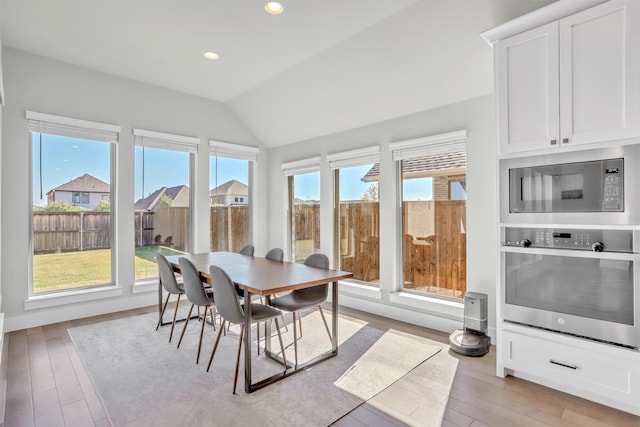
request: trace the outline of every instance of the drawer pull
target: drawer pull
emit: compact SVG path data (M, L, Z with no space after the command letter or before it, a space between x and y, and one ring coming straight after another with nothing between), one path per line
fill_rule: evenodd
M575 370L579 369L577 365L572 365L556 361L552 359L550 359L549 363L564 367Z

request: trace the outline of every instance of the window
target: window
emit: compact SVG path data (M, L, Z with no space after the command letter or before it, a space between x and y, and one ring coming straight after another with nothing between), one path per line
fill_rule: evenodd
M98 197L91 199L90 194L112 194L114 190L111 186L113 170L112 160L120 130L117 126L27 111L27 120L31 143L32 171L31 278L30 295L49 293L112 284L112 211L110 206L100 204Z
M288 182L288 219L289 249L290 259L296 262L302 262L311 254L320 252L320 157L282 164L282 168Z
M162 133L134 128L135 142L135 201L134 210L135 232L135 281L142 281L157 277L158 273L155 257L157 253L168 255L180 254L189 251L191 236L191 193L190 189L191 171L191 159L196 151L199 143L199 138Z
M210 186L209 196L210 202L210 251L226 251L237 252L246 244L252 243L251 230L252 206L252 182L258 158L258 148L209 140L210 162L209 174Z
M353 280L373 286L379 286L380 268L379 256L380 252L379 227L379 197L378 174L369 174L373 170L378 171L379 147L371 147L363 149L329 155L327 158L334 173L335 185L335 231L334 260L339 270L348 271L354 273Z
M390 144L394 160L398 162L401 173L402 231L402 287L407 290L461 299L466 291L466 146L466 130L435 136Z

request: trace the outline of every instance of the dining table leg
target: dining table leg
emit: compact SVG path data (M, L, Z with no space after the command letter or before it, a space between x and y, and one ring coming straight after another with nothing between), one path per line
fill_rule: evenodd
M338 283L333 281L332 286L332 353L337 355L338 347Z
M245 321L244 348L245 382L245 392L249 394L252 390L251 353L251 344L252 340L251 325L251 295L245 286L244 293L244 301Z

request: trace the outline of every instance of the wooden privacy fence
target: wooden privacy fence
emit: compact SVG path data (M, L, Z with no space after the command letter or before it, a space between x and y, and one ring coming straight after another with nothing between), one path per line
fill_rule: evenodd
M111 248L111 215L107 212L81 211L83 212L33 212L34 254L61 252L81 251ZM185 251L189 249L190 211L185 207L156 208L155 212L135 212L134 217L135 246L139 247L151 245L162 245ZM242 246L250 241L249 232L249 210L247 206L221 206L211 208L211 250L238 251Z
M248 206L216 206L210 208L210 245L212 251L225 251L236 252L240 250L245 244L250 243L249 228L249 210Z
M33 212L33 238L34 254L42 253L78 251L109 248L111 244L110 221L110 213L86 211L88 212Z

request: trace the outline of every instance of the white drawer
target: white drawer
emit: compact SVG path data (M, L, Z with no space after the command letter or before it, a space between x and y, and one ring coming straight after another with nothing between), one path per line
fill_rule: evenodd
M640 353L630 350L564 336L532 330L530 334L503 330L502 335L501 355L504 367L513 371L516 375L565 391L636 413L640 410L639 390L640 386Z

